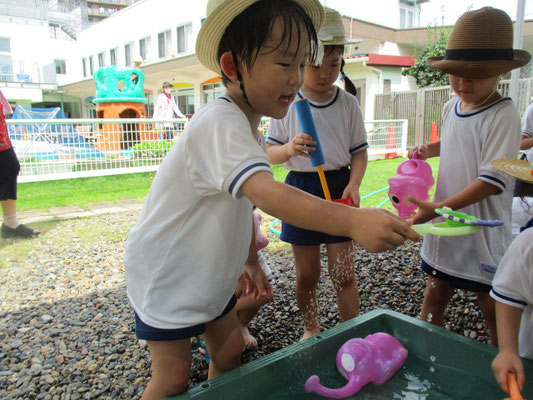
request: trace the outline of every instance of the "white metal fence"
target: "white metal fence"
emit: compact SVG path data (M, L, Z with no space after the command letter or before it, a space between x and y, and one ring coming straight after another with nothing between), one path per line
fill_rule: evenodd
M34 119L14 120L7 120L9 134L21 166L19 182L28 182L153 171L157 170L163 159L185 128L187 120L117 119ZM408 124L407 120L378 120L365 122L368 138L370 160L404 155L407 147L407 138ZM263 118L260 128L265 134L268 128L269 118Z
M7 120L9 135L21 165L20 182L40 181L127 173L151 171L156 170L176 139L183 131L187 120L111 119L39 119Z

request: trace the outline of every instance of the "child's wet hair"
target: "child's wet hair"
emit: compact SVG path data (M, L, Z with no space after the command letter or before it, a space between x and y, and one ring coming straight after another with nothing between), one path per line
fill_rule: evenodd
M315 57L317 46L317 35L312 20L296 2L285 0L259 0L253 4L236 17L227 28L220 42L218 52L218 59L227 51L232 51L234 60L244 62L248 70L252 67L259 55L258 51L271 36L272 28L275 21L280 21L282 28L282 35L279 46L287 38L289 43L296 39L299 47L302 40L302 35L306 35L310 44L310 60ZM222 72L222 81L225 86L231 80ZM294 27L298 28L297 38L292 37Z

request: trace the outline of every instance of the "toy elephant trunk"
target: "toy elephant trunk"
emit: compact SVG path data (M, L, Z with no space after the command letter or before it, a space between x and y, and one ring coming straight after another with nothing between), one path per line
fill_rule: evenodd
M330 398L346 398L356 393L365 385L371 381L374 374L376 366L372 357L373 353L372 349L366 341L360 338L348 340L339 350L336 359L338 369L348 382L344 387L336 389L327 388L321 385L319 377L315 375L309 378L304 387L307 392L314 392L322 396Z

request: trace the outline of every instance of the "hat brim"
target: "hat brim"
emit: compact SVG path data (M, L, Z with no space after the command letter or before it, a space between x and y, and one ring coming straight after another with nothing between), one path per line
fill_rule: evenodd
M361 39L352 39L338 38L340 39L333 38L335 39L320 42L324 45L348 45L355 44L363 42L363 40Z
M196 55L199 61L206 67L219 75L221 71L218 58L218 51L220 42L226 29L236 16L243 12L247 8L259 0L227 0L210 13L202 25L197 38L196 47ZM324 17L324 11L322 6L318 0L291 0L298 4L306 13L310 18L317 32L318 32Z
M442 72L465 78L478 79L488 78L506 73L513 69L521 67L527 64L530 60L531 56L527 51L521 50L513 50L514 56L512 60L445 60L444 57L431 57L427 58L427 63L434 68Z
M530 163L526 160L501 158L502 159L493 160L491 163L493 167L526 183L533 184L533 177L531 174L532 169Z

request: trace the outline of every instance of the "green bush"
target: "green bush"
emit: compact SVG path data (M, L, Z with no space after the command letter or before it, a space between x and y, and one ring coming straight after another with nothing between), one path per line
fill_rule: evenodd
M135 157L150 158L159 158L164 157L168 152L175 142L168 140L158 140L156 141L146 141L135 144L132 149Z

